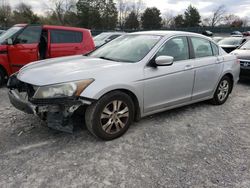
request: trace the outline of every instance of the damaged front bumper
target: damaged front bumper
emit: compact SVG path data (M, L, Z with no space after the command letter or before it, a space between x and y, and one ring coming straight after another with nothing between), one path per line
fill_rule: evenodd
M12 105L19 110L24 112L28 114L36 114L36 107L29 102L22 99L22 98L19 93L14 90L9 90L8 97L9 95L9 99Z
M9 94L8 92L9 99L12 105L19 110L24 112L28 114L34 114L45 120L46 120L48 127L61 131L72 133L73 131L73 122L71 117L77 109L81 106L88 105L94 102L89 99L85 99L78 97L59 98L43 99L36 99L32 98L32 86L28 84L22 82L12 81L18 79L14 77L8 82Z

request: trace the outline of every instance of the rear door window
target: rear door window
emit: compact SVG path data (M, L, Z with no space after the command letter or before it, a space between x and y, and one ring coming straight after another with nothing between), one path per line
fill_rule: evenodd
M199 58L213 56L213 53L212 48L210 42L209 40L208 42L208 40L196 37L191 37L191 41L194 49L195 58Z
M51 36L51 43L58 43L56 44L61 43L81 43L83 39L83 35L82 32L73 31L61 30L50 30Z

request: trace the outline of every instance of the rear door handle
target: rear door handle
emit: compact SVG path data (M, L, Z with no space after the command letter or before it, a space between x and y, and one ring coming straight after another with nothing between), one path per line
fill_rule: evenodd
M217 58L216 64L217 62L218 64L223 62L224 60L224 58Z
M194 67L191 65L186 65L184 69L187 70L192 69Z

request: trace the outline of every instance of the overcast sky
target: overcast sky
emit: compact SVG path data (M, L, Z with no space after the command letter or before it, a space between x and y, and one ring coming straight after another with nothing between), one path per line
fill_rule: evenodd
M187 6L191 4L197 8L202 16L209 16L210 13L217 7L221 5L225 5L228 13L232 13L237 15L241 17L249 16L250 14L250 0L193 0L189 1L183 0L144 0L144 3L145 1L147 7L151 7L154 6L160 9L162 13L170 12L170 13L175 15L179 13L183 13ZM46 4L48 5L49 0L9 0L9 1L12 6L16 6L19 2L23 2L27 3L32 6L34 11L39 14L44 14L46 9Z

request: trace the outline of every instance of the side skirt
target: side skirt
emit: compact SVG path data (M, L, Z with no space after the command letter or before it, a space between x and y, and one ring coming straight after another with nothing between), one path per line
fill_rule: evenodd
M153 111L143 114L142 115L141 117L145 117L150 115L162 112L173 109L180 107L186 106L192 104L208 100L213 98L213 95L212 97L210 96L208 97L207 97L200 99L192 101L191 101L184 103L168 107Z

